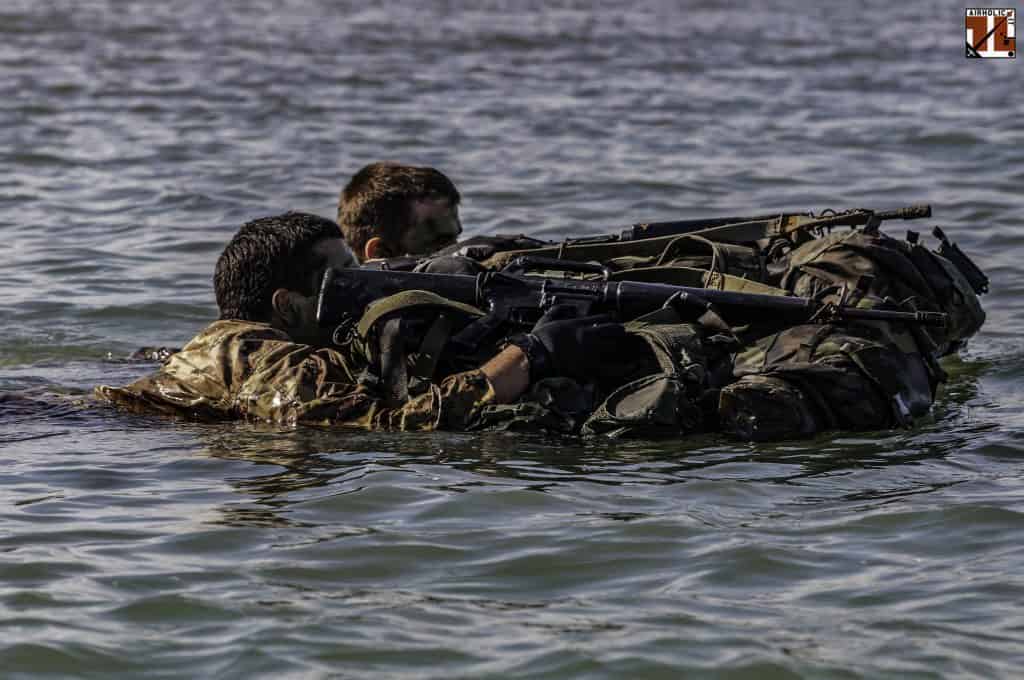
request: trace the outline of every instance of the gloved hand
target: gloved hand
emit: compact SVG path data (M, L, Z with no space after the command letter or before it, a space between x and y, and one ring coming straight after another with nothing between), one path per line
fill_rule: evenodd
M582 382L596 378L605 363L616 359L617 353L628 336L622 324L613 322L610 315L596 315L577 318L575 309L568 305L555 305L534 326L530 333L511 337L510 343L521 348L530 360L530 383L547 377L566 376Z

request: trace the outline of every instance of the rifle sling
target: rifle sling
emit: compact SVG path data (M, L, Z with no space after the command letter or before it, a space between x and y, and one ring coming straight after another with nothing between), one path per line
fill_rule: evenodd
M450 335L453 324L452 320L448 314L441 312L432 323L420 345L417 357L413 365L410 378L414 393L422 384L431 382L442 353Z
M662 255L667 247L683 235L678 234L621 242L563 244L535 249L499 252L484 263L485 267L499 269L516 257L524 255L550 257L561 259L606 261L615 257L626 255L656 257ZM712 241L746 244L789 234L798 231L814 220L802 215L785 215L769 220L761 220L725 225L689 233L685 236L700 237Z
M380 373L385 395L385 400L388 405L393 407L406 402L409 398L406 357L402 335L402 318L395 316L385 321L380 334Z

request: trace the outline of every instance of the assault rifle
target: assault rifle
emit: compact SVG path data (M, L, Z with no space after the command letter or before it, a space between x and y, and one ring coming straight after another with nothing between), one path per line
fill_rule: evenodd
M877 231L882 222L895 219L910 220L931 217L931 205L916 205L885 211L855 209L839 212L828 210L818 213L779 213L770 215L722 217L634 224L618 232L588 237L568 238L561 241L534 243L524 247L479 247L469 243L457 253L479 260L486 260L487 266L500 269L511 259L520 255L537 255L567 259L593 259L602 260L620 254L647 255L658 254L671 238L693 233L718 242L747 243L784 237L792 239L800 232L807 233L827 231L837 227L861 227L866 231ZM621 244L628 244L624 250Z
M816 215L810 212L802 213L781 213L754 216L720 217L633 224L619 232L596 236L567 239L565 245L577 245L620 242L684 234L737 224L764 223L775 221L803 229L811 229L840 226L861 226L875 220L879 222L896 219L906 220L931 217L931 205L915 205L886 211L876 211L864 209L854 209L841 212L825 211Z
M944 313L856 307L824 303L815 299L736 292L656 283L601 280L533 276L503 271L489 271L475 276L358 269L328 269L323 278L317 307L317 321L324 328L358 319L371 302L403 291L414 290L428 291L455 302L471 305L485 312L485 316L472 324L461 335L466 345L476 348L479 343L503 333L532 326L548 308L556 304L572 305L582 314L609 313L622 322L631 320L669 305L695 319L709 310L734 325L756 322L798 324L819 321L884 321L922 325L944 325L947 317ZM511 271L542 267L549 271L559 267L566 271L580 271L582 267L601 269L597 264L521 258Z

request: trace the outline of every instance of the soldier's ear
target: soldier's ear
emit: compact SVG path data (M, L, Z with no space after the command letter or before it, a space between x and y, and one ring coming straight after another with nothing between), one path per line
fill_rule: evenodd
M274 318L278 321L280 325L286 328L299 325L300 315L293 293L283 288L277 288L272 295L272 307L274 314Z
M388 250L384 241L381 237L371 237L366 243L364 247L364 260L381 259L389 256Z

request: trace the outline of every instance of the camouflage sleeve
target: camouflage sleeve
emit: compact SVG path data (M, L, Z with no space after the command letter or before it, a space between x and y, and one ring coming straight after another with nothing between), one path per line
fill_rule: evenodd
M352 394L356 382L350 362L346 356L332 349L312 347L289 342L263 342L247 357L253 370L243 371L245 362L236 356L230 365L241 367L242 377L236 381L238 388L233 391L230 409L239 417L292 425L299 422L320 423L329 422L339 403Z
M456 374L402 404L392 406L357 379L361 361L335 349L315 348L275 338L260 338L249 346L242 337L238 342L211 342L213 349L178 353L155 373L123 388L98 387L96 396L133 410L180 413L205 419L240 418L290 425L301 423L354 427L369 430L406 430L465 429L495 396L492 385L480 370Z
M354 427L373 431L390 430L414 431L451 430L465 429L478 415L481 409L494 400L494 389L486 377L479 369L453 375L419 395L396 407L387 407L382 400L364 387L360 387L342 401L330 421L331 425Z

